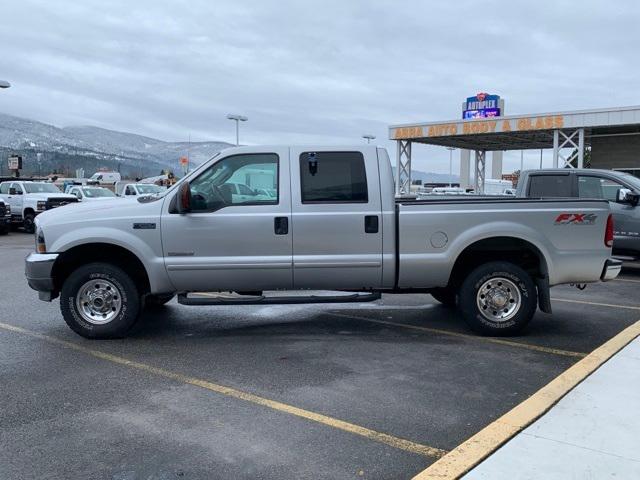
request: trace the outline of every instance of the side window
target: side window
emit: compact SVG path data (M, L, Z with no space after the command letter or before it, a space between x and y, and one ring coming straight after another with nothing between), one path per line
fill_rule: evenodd
M532 175L530 178L530 182L528 196L531 197L571 197L571 175Z
M257 193L255 192L244 184L238 184L237 186L239 190L239 193L243 195L254 195Z
M20 184L16 183L14 183L10 186L14 188L15 188L17 194L22 194L23 192L23 190Z
M126 187L125 195L135 195L135 191L134 191L133 187L129 186Z
M9 183L4 183L0 185L0 194L8 194L9 192Z
M609 179L592 176L578 176L578 185L579 197L584 198L592 198L605 199L609 201L616 201L617 192L620 188L624 188L621 184Z
M302 203L368 203L366 172L363 154L359 152L305 152L300 155L301 195Z
M236 155L222 159L210 167L191 182L192 206L192 211L212 211L229 206L248 205L274 205L279 203L278 182L279 158L277 154L271 153L253 154ZM255 188L268 188L276 191L276 195L271 198L256 194Z

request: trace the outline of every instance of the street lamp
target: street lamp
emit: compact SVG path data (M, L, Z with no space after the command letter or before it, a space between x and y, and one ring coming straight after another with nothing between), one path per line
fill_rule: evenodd
M375 135L369 134L365 134L361 137L367 140L367 144L370 144L371 140L373 140L377 137Z
M452 159L453 151L457 148L453 147L446 147L449 152L450 152L449 159L449 187L453 186L452 185L451 178L452 180Z
M243 122L248 120L249 119L245 116L234 114L228 114L226 118L230 120L232 120L236 122L236 146L239 146L239 122Z
M10 87L12 85L8 82L3 80L0 80L0 88L1 88L5 89Z

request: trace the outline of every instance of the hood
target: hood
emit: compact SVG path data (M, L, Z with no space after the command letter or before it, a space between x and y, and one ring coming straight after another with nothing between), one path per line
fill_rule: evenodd
M108 198L103 200L74 203L40 213L36 218L37 225L45 227L50 224L71 226L77 224L87 225L91 223L104 224L111 220L128 219L160 215L164 199L148 203L141 203L134 200L130 201L119 198Z
M47 200L51 198L73 199L77 198L73 195L69 194L49 192L41 192L37 193L28 193L24 195L37 200Z
M118 198L110 197L86 197L86 196L79 202L104 202L109 201L118 200Z

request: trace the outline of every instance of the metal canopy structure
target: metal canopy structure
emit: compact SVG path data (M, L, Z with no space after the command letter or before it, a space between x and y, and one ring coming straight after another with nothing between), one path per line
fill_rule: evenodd
M590 144L591 138L609 136L640 135L640 105L616 108L522 115L513 115L500 117L393 125L389 127L389 138L398 142L396 195L405 195L410 192L411 176L411 144L416 143L476 151L476 191L480 193L484 192L485 164L485 152L490 151L524 150L531 149L553 149L553 167L583 168L583 149Z

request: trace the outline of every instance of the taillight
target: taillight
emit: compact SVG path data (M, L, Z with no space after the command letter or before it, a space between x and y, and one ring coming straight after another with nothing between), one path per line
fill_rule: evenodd
M613 245L614 237L614 225L612 213L608 215L605 233L604 242L605 246L609 247L610 249Z

